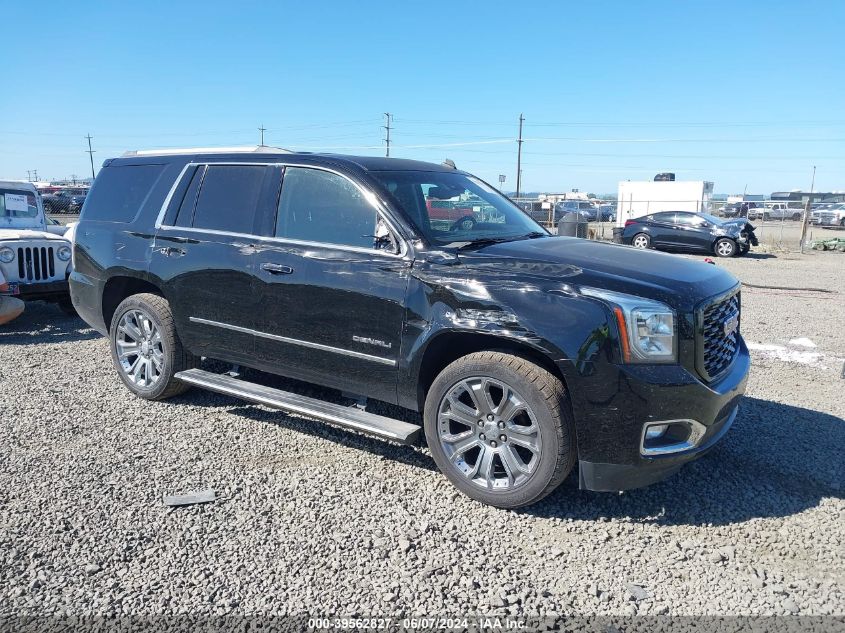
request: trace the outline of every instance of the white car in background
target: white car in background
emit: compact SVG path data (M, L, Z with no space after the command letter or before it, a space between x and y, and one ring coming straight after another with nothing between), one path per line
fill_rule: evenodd
M51 231L45 216L41 199L34 185L29 182L0 180L0 269L9 286L7 293L26 301L41 300L57 303L62 310L70 314L75 314L68 290L68 277L71 271L72 244L65 236ZM58 230L64 232L68 229L52 226L54 231Z
M830 205L812 212L810 223L821 226L838 226L845 227L845 203L839 203Z

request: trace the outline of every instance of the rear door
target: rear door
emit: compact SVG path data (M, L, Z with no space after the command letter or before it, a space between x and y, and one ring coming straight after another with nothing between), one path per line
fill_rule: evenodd
M675 212L659 212L651 215L649 225L651 238L653 246L674 247L678 245L674 220L675 216Z
M262 213L272 196L274 167L261 164L190 164L173 194L166 215L155 236L150 272L161 279L164 292L171 305L179 334L187 348L195 354L236 362L247 362L253 357L255 316L261 301L254 291L255 244L262 220Z
M255 353L262 364L273 372L388 401L395 401L397 368L404 314L404 302L411 261L393 226L376 208L375 197L347 176L317 167L287 166L284 173L273 236L257 244L256 265L260 302Z

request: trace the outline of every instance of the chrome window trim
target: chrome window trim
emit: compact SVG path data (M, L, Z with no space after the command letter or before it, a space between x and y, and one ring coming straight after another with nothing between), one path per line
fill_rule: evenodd
M172 229L194 232L241 237L251 239L308 246L314 246L400 258L405 257L410 249L408 243L389 216L381 200L375 194L341 172L324 166L282 161L270 162L212 161L192 162L185 165L171 187L160 209L154 225L155 230ZM164 225L163 220L177 188L188 170L192 167L217 165L236 166L263 166L296 167L316 169L331 173L345 179L355 186L374 207L379 218L387 223L399 246L399 253L392 253L378 250L339 244L301 240L271 236L262 236L240 233L171 225Z
M392 366L396 366L396 360L370 355L355 351L297 339L277 335L235 325L197 317L189 317L189 321L202 324L219 327L268 339L348 356Z

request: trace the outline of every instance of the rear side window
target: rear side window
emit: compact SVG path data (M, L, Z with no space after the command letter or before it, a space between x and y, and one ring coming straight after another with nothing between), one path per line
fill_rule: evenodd
M131 165L127 166L112 166L102 169L85 201L83 216L85 220L95 220L127 223L132 221L136 216L163 172L164 165Z
M249 234L253 233L265 170L265 166L235 165L209 165L207 169L200 188L194 213L193 227L221 231ZM182 223L183 208L180 212L179 222Z

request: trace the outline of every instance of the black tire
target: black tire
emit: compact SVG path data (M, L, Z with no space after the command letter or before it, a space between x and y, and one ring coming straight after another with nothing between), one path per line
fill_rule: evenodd
M738 250L736 242L734 240L727 238L721 238L714 243L714 254L719 257L732 257L736 255Z
M632 237L631 244L633 246L636 248L647 249L651 247L651 240L649 235L645 233L637 233Z
M739 249L737 255L740 256L746 255L750 250L750 246L746 245L742 245Z
M792 220L794 221L798 221L802 219L802 214L800 213L794 213L792 216Z
M141 293L130 296L120 303L112 318L109 331L109 337L112 360L121 379L130 391L141 398L152 400L162 400L181 394L188 390L190 386L175 379L174 374L197 366L199 359L185 350L178 336L169 304L163 297L149 293ZM160 334L160 353L162 360L160 373L157 380L148 386L142 386L130 379L118 358L117 341L121 319L131 311L139 311L152 321Z
M770 214L768 213L763 213L762 216L762 221L766 222L770 220Z
M576 460L574 427L568 395L561 381L544 369L526 359L502 352L486 351L467 355L451 363L435 379L427 395L424 411L424 426L427 442L437 466L460 491L477 501L500 508L515 508L535 503L551 492L565 480ZM519 473L524 479L518 484L499 490L471 481L447 455L441 443L440 410L446 399L465 380L471 380L479 377L503 383L512 389L517 397L531 410L539 439L539 450L531 456L538 460L529 474ZM492 457L491 464L498 458L500 473L505 473L503 457ZM491 426L495 421L485 416L479 423L478 433L484 433L480 423L490 419ZM478 435L485 445L482 450L488 450L485 435ZM500 440L499 452L507 447ZM495 434L501 431L495 430L487 432ZM476 459L481 460L481 452Z
M61 299L57 302L57 305L61 311L65 314L69 316L79 316L69 296Z

